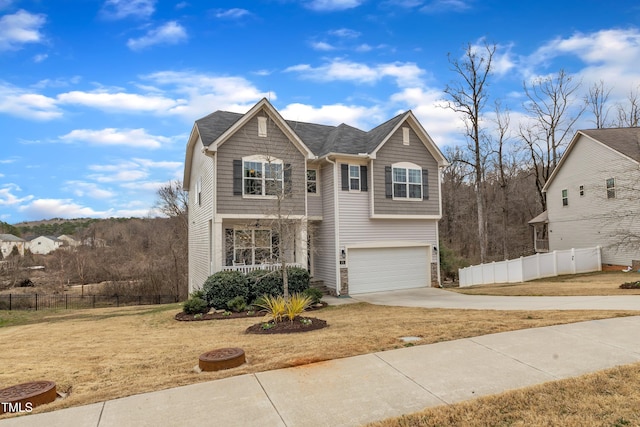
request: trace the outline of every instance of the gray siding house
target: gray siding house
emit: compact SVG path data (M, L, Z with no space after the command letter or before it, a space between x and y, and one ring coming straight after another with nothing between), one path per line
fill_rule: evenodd
M196 121L187 143L183 184L189 195L189 292L201 287L209 275L222 270L246 271L271 267L280 250L284 252L288 262L308 269L315 280L322 280L334 295L343 295L427 286L439 283L438 244L438 221L441 217L440 170L447 165L445 158L411 111L403 113L367 132L347 125L329 126L285 120L267 100L263 98L245 114L217 111ZM283 217L290 224L291 234L287 238L277 224Z
M633 260L640 260L640 128L610 128L578 131L570 143L564 155L543 189L547 199L547 210L529 222L539 231L549 230L536 241L537 252L601 246L602 264L629 266Z

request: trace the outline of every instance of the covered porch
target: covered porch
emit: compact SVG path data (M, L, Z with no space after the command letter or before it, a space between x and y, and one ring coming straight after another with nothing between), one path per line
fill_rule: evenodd
M548 222L548 211L543 212L528 222L533 228L534 249L536 253L544 253L549 252Z

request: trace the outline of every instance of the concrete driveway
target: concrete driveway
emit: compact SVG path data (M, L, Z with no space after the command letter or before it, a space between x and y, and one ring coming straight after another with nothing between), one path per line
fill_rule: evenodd
M494 310L621 310L640 310L640 295L618 296L564 296L552 297L544 296L536 297L467 295L436 288L417 288L415 289L362 294L354 295L351 299L378 305L435 308Z

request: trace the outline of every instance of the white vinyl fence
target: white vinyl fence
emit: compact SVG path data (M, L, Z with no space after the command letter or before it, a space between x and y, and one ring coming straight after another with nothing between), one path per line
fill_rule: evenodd
M600 246L594 248L572 249L538 254L511 260L478 265L459 269L459 283L460 287L484 284L522 282L547 277L569 274L583 273L601 270L601 257Z

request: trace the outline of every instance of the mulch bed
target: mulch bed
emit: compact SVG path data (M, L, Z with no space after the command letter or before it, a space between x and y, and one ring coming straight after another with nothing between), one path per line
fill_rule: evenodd
M640 288L640 281L636 282L630 282L624 283L618 288L623 289L636 289Z
M265 313L262 311L257 311L252 314L248 314L247 312L241 312L237 313L228 311L226 316L223 312L212 312L211 313L204 314L200 317L195 317L196 315L180 312L175 315L175 320L182 321L198 321L213 320L236 319L241 318L264 317ZM321 302L319 306L310 307L305 311L314 311L319 310L327 306L327 302Z
M326 321L321 319L304 317L297 316L292 322L286 319L274 324L271 322L263 322L253 325L246 329L246 333L251 334L284 334L306 332L321 329L327 327L328 325ZM303 319L310 320L311 323L306 324L301 321ZM266 325L271 325L267 328L263 327Z

